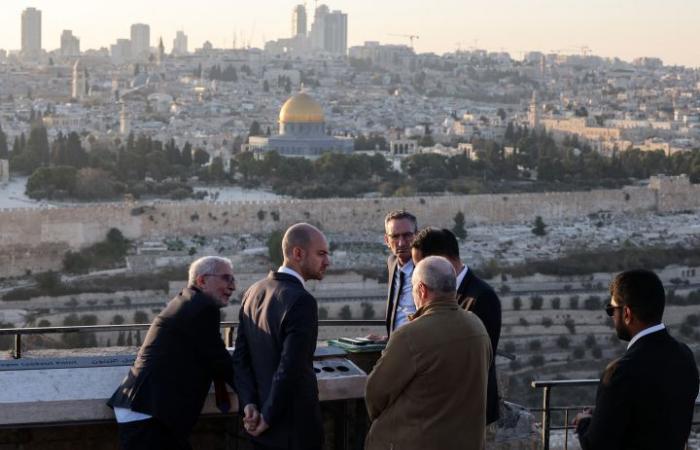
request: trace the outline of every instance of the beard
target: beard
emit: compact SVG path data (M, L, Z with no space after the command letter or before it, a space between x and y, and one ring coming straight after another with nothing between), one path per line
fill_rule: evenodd
M618 338L621 340L629 342L631 340L631 336L629 330L625 327L623 323L620 323L615 326L615 330Z

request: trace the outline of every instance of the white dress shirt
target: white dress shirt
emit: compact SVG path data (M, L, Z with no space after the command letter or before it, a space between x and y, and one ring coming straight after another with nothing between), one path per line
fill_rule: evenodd
M306 287L305 286L305 284L304 280L301 275L294 270L290 268L285 266L281 266L278 270L277 272L286 274L291 275L295 277L301 282L302 286Z
M641 331L634 336L630 341L626 349L628 349L636 342L641 338L645 336L665 329L665 325L662 323L649 327Z

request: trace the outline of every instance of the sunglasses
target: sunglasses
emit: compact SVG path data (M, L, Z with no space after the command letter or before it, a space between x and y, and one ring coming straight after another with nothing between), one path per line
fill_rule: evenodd
M203 276L210 276L217 277L229 284L231 284L235 283L235 278L233 275L227 274L206 274Z
M613 304L609 304L604 307L606 314L610 317L612 317L614 314L615 309L618 309L623 308L624 305L617 306L611 305Z

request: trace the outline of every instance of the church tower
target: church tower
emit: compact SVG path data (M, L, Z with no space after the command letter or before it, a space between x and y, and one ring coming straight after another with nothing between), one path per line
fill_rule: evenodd
M164 61L165 57L165 51L163 42L162 37L159 40L158 51L156 57L156 62L158 66L162 65Z

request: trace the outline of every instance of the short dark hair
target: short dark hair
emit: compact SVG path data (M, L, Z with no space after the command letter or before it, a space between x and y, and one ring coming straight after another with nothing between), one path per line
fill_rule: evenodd
M429 227L422 230L417 234L412 243L412 247L420 251L423 257L434 256L442 256L455 259L459 259L459 248L456 236L449 229L440 229Z
M615 277L610 285L610 293L620 305L627 305L633 312L636 317L641 321L648 324L653 324L661 322L665 305L665 293L663 285L658 276L652 271L644 269L636 269L622 272Z
M408 219L413 223L414 231L418 230L417 229L417 217L407 211L402 209L403 210L393 210L388 213L385 217L384 222L386 231L386 227L390 221L395 220Z

